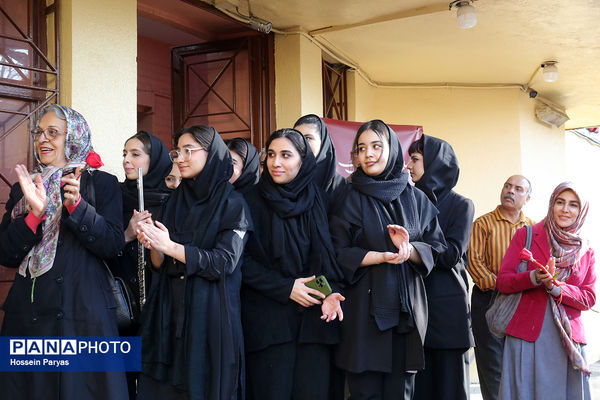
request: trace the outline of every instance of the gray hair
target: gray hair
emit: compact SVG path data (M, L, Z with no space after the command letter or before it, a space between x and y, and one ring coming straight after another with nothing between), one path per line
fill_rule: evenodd
M40 112L39 116L38 121L45 115L51 112L57 116L59 118L66 121L68 119L67 118L63 110L56 104L49 104L41 109Z

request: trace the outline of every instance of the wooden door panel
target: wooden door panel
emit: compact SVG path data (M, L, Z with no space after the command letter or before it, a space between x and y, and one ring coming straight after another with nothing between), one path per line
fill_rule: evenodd
M212 125L224 138L244 137L260 148L270 133L274 118L270 85L272 85L272 57L268 57L268 37L253 37L174 48L172 52L173 72L173 91L174 131L196 124Z

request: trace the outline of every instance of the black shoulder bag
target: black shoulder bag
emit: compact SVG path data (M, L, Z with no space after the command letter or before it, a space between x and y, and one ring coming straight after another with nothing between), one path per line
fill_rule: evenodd
M126 330L131 327L137 320L137 313L138 308L135 299L128 286L121 277L115 276L112 273L105 260L101 260L102 263L107 273L109 282L116 304L115 312L119 331ZM95 188L92 173L89 172L87 182L87 202L91 205L95 207Z

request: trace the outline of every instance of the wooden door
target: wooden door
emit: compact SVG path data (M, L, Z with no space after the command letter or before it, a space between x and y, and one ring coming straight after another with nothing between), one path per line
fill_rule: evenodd
M274 127L273 41L270 35L256 35L242 38L174 48L172 52L173 116L173 131L176 132L182 128L197 124L212 125L225 139L241 137L250 141L260 150Z

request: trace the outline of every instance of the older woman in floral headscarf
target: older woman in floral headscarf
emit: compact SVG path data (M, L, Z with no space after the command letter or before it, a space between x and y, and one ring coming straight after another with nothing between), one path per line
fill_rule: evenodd
M32 133L35 154L40 167L30 175L24 165L15 167L19 182L12 187L0 228L0 264L10 268L17 268L18 272L3 307L5 314L1 332L3 336L118 336L114 302L106 271L100 260L114 256L124 245L122 225L120 189L116 177L100 171L80 173L92 151L89 127L82 115L67 107L55 104L43 108L38 125ZM125 374L120 372L5 372L0 375L0 387L5 398L81 399L86 398L114 399L127 397ZM88 188L93 186L96 194L94 205L89 203Z
M595 263L594 252L581 236L581 229L588 211L588 204L570 182L564 182L557 186L551 196L547 215L545 219L532 227L531 254L546 268L541 268L529 260L526 272L517 272L521 250L525 247L526 233L524 228L517 231L505 255L496 283L499 291L505 293L522 293L519 305L507 328L499 399L590 399L589 376L590 372L585 359L584 347L586 343L581 312L590 309L595 303Z

